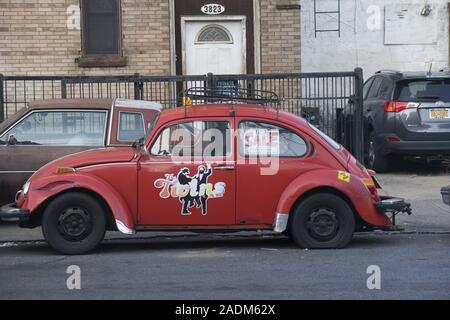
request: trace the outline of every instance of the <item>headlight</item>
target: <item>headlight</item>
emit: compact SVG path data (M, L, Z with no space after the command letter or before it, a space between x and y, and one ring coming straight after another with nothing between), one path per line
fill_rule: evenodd
M24 184L23 189L23 193L24 197L26 197L30 187L30 181L28 181Z

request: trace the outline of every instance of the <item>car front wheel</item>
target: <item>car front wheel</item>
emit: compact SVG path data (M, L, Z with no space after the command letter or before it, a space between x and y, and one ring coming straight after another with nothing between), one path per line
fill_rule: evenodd
M301 201L293 213L293 218L290 224L290 231L291 237L297 245L303 248L315 249L338 248L344 248L351 241L355 228L355 219L352 210L345 200L335 194L329 193L316 193Z
M80 192L70 192L57 197L47 206L44 212L42 222L42 229L44 237L50 246L61 253L70 255L86 253L96 248L104 238L107 223L105 209L94 196Z

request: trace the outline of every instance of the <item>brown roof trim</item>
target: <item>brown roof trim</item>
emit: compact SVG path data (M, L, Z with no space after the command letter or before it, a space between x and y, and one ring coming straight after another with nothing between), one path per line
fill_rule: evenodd
M57 109L62 108L67 109L65 108L86 109L96 108L103 109L111 109L111 104L112 106L113 99L54 99L50 100L38 100L29 102L27 105L30 109Z

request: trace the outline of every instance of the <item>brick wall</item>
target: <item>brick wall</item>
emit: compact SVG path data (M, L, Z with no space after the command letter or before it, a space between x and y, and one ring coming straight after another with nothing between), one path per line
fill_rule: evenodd
M128 60L127 67L89 68L80 68L75 60L80 54L80 29L68 29L67 22L70 16L67 12L68 6L80 4L77 0L0 0L0 73L7 75L114 75L139 73L149 75L170 75L169 0L122 0L122 17L123 51ZM260 6L261 32L261 69L262 73L283 72L299 72L301 64L300 59L300 10L296 8L277 8L276 5L298 5L298 0L261 0Z
M76 75L80 74L91 75L107 74L114 75L139 73L149 75L170 75L169 4L167 0L122 0L122 17L123 51L128 60L127 67L109 68L80 68L75 60L80 54L80 29L74 29L70 30L67 26L68 15L67 10L70 5L79 5L78 0L0 0L0 73L7 75Z
M297 7L299 3L298 0L261 0L260 8L261 22L261 69L262 73L295 72L300 72L301 67L300 18L300 9ZM281 8L276 8L278 4Z

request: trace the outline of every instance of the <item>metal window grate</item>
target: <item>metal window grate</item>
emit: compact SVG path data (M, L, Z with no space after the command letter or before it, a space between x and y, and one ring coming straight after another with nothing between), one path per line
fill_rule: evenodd
M314 24L315 36L316 38L318 33L329 32L336 32L338 33L338 37L340 37L341 31L341 5L340 0L334 0L336 1L337 9L335 10L326 10L322 11L318 10L317 5L317 0L314 0ZM337 28L333 29L320 29L318 25L318 17L323 15L327 15L331 17L333 17L333 15L336 15Z

